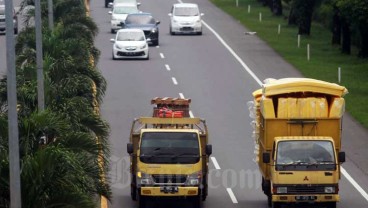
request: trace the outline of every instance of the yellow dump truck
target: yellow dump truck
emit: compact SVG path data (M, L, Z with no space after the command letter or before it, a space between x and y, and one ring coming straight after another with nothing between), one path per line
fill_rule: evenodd
M287 78L278 80L270 79L258 90L253 93L254 100L248 104L253 120L252 124L254 128L253 137L255 141L255 159L262 174L262 190L268 198L268 204L274 208L280 208L283 204L300 203L314 203L329 208L336 208L336 204L339 200L339 180L341 176L340 167L341 163L345 161L345 153L341 151L342 118L345 106L344 96L347 92L346 88L339 85L318 80L303 78Z
M201 201L205 200L208 193L208 164L209 156L212 152L212 146L208 144L208 132L205 120L198 118L191 118L189 109L190 99L172 98L153 98L150 103L154 105L152 117L143 117L134 120L132 126L130 134L130 141L127 145L127 150L130 155L131 165L131 196L133 200L137 200L140 208L145 207L149 200L164 199L170 197L184 198L191 201L194 207L201 207Z

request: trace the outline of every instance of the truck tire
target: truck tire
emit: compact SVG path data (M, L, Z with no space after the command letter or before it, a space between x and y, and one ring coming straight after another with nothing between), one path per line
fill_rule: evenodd
M192 201L192 208L201 208L201 202L202 200L200 195L198 196L196 196L191 199Z
M279 202L273 202L272 204L272 208L281 208L282 206L280 205L283 205Z
M267 197L268 207L272 207L272 196L271 195L267 195Z
M326 208L336 208L336 202L330 202L326 204Z
M131 197L133 201L137 201L137 189L135 184L134 183L136 180L136 178L133 174L132 177L132 181L135 181L131 183Z
M139 201L138 199L139 206L137 207L141 208L145 208L147 203L147 199L143 196L139 196Z

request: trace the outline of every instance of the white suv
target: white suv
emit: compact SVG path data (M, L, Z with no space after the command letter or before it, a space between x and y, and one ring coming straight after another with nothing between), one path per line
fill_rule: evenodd
M204 14L199 12L199 9L197 4L189 3L177 3L172 6L172 9L170 14L169 12L170 19L171 17L170 26L170 34L173 35L177 33L181 33L185 34L188 33L192 33L200 35L202 35L202 23L201 18Z
M114 32L122 28L121 24L122 22L124 23L126 18L128 14L136 13L140 13L139 12L137 5L135 4L117 3L119 4L115 4L112 10L113 11L109 11L109 14L111 14L111 33L116 33Z

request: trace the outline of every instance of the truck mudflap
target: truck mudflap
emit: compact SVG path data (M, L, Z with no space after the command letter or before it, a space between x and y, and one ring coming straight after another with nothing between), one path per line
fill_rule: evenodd
M183 187L171 186L173 187L167 186L163 186L161 187L142 187L140 188L140 192L142 196L146 196L169 197L184 197L189 196L187 197L194 196L198 196L199 194L199 188L197 187Z
M272 195L272 202L291 203L308 203L335 202L339 202L340 200L340 196L337 194L313 194L309 194L311 195L305 194L307 195Z

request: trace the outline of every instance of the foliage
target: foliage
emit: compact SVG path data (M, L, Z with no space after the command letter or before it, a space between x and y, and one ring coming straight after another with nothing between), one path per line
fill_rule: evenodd
M37 86L35 30L30 21L34 13L31 8L25 20L25 28L17 35L16 52L18 115L21 167L22 207L96 207L96 195L102 195L110 199L111 193L109 185L101 179L101 171L107 172L109 151L107 139L109 135L109 125L95 111L98 104L102 101L106 87L106 81L96 67L100 52L93 46L94 38L98 31L97 27L90 17L86 16L84 2L80 0L54 0L55 27L51 32L47 27L47 0L42 0L43 26L43 63L45 87L46 110L40 113L37 108ZM7 87L6 77L0 80L0 200L0 207L9 207L9 175L7 123ZM30 8L26 5L33 5L33 0L23 0L21 9ZM97 161L100 156L103 163Z

